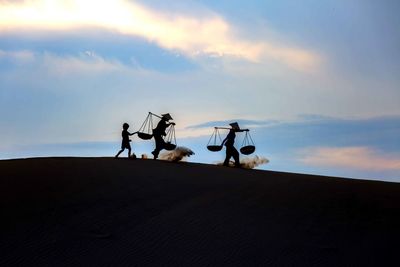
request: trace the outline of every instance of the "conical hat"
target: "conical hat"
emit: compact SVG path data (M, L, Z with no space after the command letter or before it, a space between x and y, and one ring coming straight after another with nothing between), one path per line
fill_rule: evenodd
M237 122L232 123L228 124L234 129L236 130L240 130L240 128Z
M173 119L169 113L164 114L160 115L166 120L168 121L169 120L173 120Z

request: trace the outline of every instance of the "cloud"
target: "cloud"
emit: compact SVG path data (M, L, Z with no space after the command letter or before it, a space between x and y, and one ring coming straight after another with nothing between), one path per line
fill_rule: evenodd
M329 167L348 168L369 171L396 171L400 170L400 157L395 157L385 154L383 154L369 147L359 146L353 147L319 147L306 149L302 151L303 157L299 160L303 163L314 166Z
M304 120L305 121L321 122L326 121L324 122L329 122L336 119L336 120L338 119L333 117L317 114L300 114L297 116L300 121Z
M95 73L121 70L125 68L123 64L115 60L106 59L98 55L92 51L85 51L77 55L71 55L63 56L48 52L39 53L27 50L15 51L8 51L0 50L0 63L5 60L9 61L13 64L23 67L31 67L33 66L36 71L45 69L49 73L60 75L74 73Z
M10 60L14 63L20 64L23 63L28 63L33 61L35 57L33 52L28 50L14 51L6 51L0 50L0 60L4 60L5 59Z
M312 52L307 50L286 45L279 44L269 41L254 41L242 39L236 36L234 27L220 16L212 12L199 16L159 11L151 9L134 2L125 0L106 0L102 1L90 0L83 1L73 0L52 1L38 0L19 2L6 1L0 5L0 31L21 29L52 30L74 30L82 28L98 27L123 34L137 36L156 44L165 49L178 51L189 57L195 58L204 55L215 57L230 56L241 58L253 62L260 62L266 60L276 61L300 70L309 70L315 68L320 62L319 56Z
M274 120L256 120L236 119L231 119L233 120L229 120L211 121L202 123L186 127L186 129L200 129L205 128L216 127L218 126L223 127L224 126L229 127L228 125L233 122L238 122L240 126L251 127L249 126L255 127L260 126L264 126L278 123L280 121Z
M53 54L49 53L45 53L40 55L40 59L45 67L49 69L52 72L58 74L73 73L71 72L79 73L83 73L92 72L96 73L101 72L106 72L119 70L124 67L120 62L111 60L107 60L97 55L93 52L89 51L86 51L78 56L60 56Z

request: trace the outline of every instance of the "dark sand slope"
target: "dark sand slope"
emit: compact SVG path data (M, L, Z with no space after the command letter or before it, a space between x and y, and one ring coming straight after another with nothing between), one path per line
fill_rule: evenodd
M399 262L400 226L400 184L323 177L251 170L245 170L198 164L176 163L148 160L136 160L97 158L45 158L21 160L0 161L0 201L1 205L0 266L230 266L396 266Z

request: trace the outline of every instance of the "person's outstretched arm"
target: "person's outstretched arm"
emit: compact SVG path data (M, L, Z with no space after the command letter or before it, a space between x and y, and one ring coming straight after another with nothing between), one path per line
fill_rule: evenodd
M138 133L138 131L131 133L127 133L131 136Z
M223 146L226 141L227 141L228 137L227 137L222 141L221 146Z

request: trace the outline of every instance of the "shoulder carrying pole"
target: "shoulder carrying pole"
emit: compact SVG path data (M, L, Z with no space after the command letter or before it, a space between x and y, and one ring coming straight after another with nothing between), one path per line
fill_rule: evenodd
M214 129L223 129L230 130L233 128L223 127L214 127ZM239 129L239 131L249 131L249 129Z

